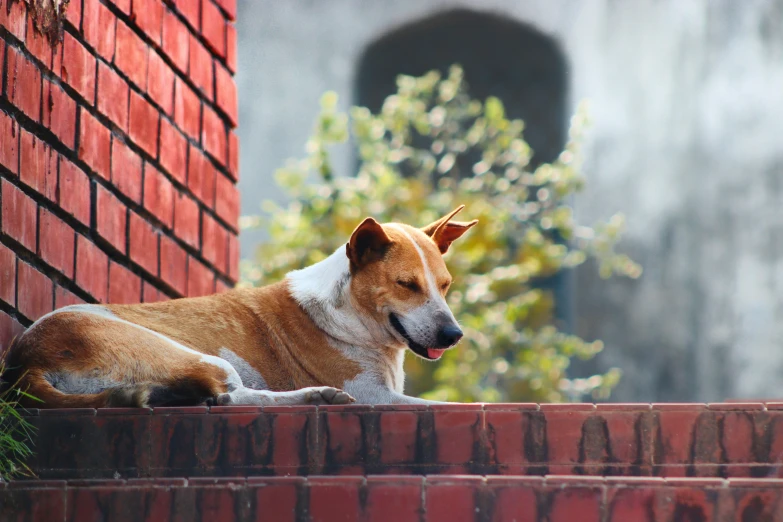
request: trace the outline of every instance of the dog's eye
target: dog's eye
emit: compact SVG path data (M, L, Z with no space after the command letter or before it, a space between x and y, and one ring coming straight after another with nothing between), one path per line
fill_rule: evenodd
M400 286L414 292L419 292L420 288L418 284L414 281L410 281L398 280L397 283Z

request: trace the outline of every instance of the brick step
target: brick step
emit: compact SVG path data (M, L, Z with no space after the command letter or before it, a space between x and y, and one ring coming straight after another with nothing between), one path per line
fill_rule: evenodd
M731 404L641 404L621 405L563 404L474 404L421 407L403 406L247 407L51 410L31 411L28 418L38 429L34 458L29 463L40 479L228 476L414 474L593 475L729 477L783 477L783 403Z
M162 479L40 481L26 481L0 485L0 522L22 520L33 522L89 522L93 521L132 522L175 520L214 522L390 521L397 522L431 521L522 522L666 522L735 520L758 522L783 522L783 479L656 478L548 476L544 477L439 475L423 477L405 476L342 476Z

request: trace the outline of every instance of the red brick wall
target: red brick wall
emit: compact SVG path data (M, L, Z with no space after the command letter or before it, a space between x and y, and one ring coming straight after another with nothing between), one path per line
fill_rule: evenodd
M0 0L0 289L0 346L6 346L11 336L42 315L58 307L79 302L136 303L219 292L233 285L238 275L237 227L239 198L236 190L238 141L232 129L237 125L237 95L233 75L236 69L235 0L69 0L62 42L54 46L36 30L30 0Z

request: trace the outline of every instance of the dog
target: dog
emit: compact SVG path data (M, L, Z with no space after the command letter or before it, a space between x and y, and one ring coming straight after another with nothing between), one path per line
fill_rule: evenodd
M43 316L11 344L6 382L15 382L40 402L23 399L29 407L64 408L142 407L208 404L219 405L383 404L428 404L433 402L404 395L403 360L407 349L425 360L437 360L464 336L444 297L453 281L442 258L453 242L477 223L452 221L464 205L422 229L399 223L381 224L368 216L353 232L347 243L321 262L289 273L283 281L260 288L236 289L221 294L138 305L71 305Z

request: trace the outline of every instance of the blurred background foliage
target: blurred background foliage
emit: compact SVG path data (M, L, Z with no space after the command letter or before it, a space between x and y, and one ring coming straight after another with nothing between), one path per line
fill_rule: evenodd
M559 330L554 319L554 295L543 282L593 257L602 277L616 275L637 278L642 269L625 255L614 252L624 224L620 215L591 227L576 224L568 200L585 185L580 170L579 143L588 119L583 105L572 119L568 143L555 162L538 165L531 164L533 152L523 138L524 122L506 118L502 101L494 97L481 101L470 98L461 67L453 66L446 77L434 71L421 77L399 76L397 93L387 97L378 115L363 107L353 107L348 115L337 110L337 94L330 92L322 95L320 112L304 158L290 161L276 173L277 182L290 193L291 201L285 206L263 202L263 215L242 217L242 228L266 227L270 239L258 247L255 257L242 263L243 284L261 286L281 279L288 272L322 260L344 243L364 216L424 226L461 204L467 205L460 219L479 219L479 224L446 254L446 262L455 280L447 300L466 333L463 341L436 363L428 363L411 355L406 358L406 394L439 400L541 402L606 398L621 376L617 368L584 379L569 379L567 371L572 358L590 359L603 349L601 341L588 342ZM328 148L350 140L357 150L357 175L337 176L332 170Z

